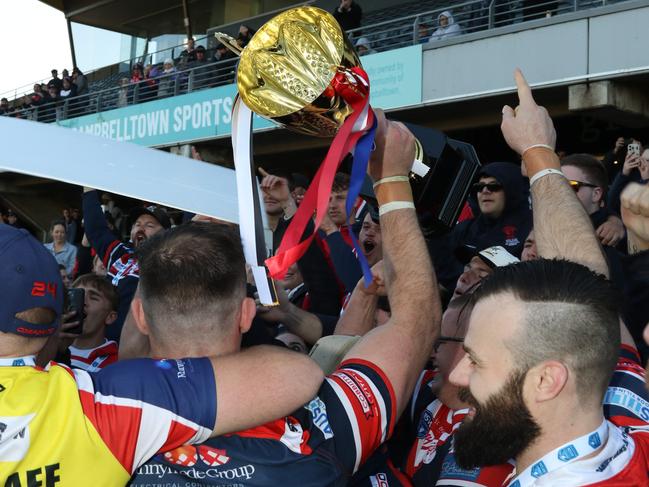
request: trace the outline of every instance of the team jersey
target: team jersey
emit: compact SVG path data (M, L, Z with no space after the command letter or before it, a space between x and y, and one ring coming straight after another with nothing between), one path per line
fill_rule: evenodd
M33 366L33 358L25 357L14 362L20 366L0 365L0 485L7 487L46 486L50 487L107 486L124 486L134 471L157 452L169 450L186 443L197 443L207 439L214 427L216 414L216 390L212 366L208 359L190 359L163 361L141 360L124 361L93 374L77 369L73 369L51 362L45 369Z
M380 444L391 435L396 417L396 403L392 386L382 371L372 363L355 359L343 363L337 371L327 377L315 398L290 415L259 427L234 434L211 439L199 446L185 446L164 454L158 455L137 470L129 485L135 487L170 485L199 487L204 486L344 486L349 478Z
M404 447L403 443L393 446L390 456L379 451L369 462L367 471L359 473L353 484L359 486L373 486L380 485L384 487L405 486L497 486L508 485L515 463L465 470L459 467L455 460L452 447L452 433L461 423L466 414L466 410L453 411L438 400L430 390L435 374L431 371L424 371L417 384L408 411L409 417L405 418L405 436L411 438L411 443ZM644 437L649 436L644 430L649 416L648 395L645 386L645 375L637 350L623 345L614 373L603 402L604 416L614 424L626 428L619 434L614 432L610 437L612 444L619 445L615 452L626 444L640 443L640 450L636 450L636 456L647 450ZM630 479L644 468L643 481L639 483L621 483L616 485L649 485L647 478L647 460L642 460L637 468L629 456L631 449L627 448L624 454L619 451L617 462L612 462L611 468L624 464L632 471ZM393 466L388 460L392 460L406 476L407 481L395 473ZM538 485L579 485L558 480L553 484L538 483ZM405 449L408 453L405 458L393 452Z
M95 372L117 361L118 357L118 344L114 341L105 340L103 344L97 347L90 349L81 349L73 346L69 346L70 358L70 365L75 368L81 369L90 372Z
M107 277L116 288L119 296L118 319L106 330L107 338L119 341L122 326L139 282L139 265L133 248L119 241L109 229L102 211L97 191L90 191L84 193L82 202L86 234L93 248L103 263L107 271Z

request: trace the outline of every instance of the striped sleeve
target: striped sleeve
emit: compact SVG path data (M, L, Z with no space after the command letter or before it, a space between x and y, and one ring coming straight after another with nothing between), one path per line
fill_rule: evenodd
M216 389L212 365L208 359L155 360L142 359L119 362L94 374L77 369L73 370L84 412L109 449L126 470L131 473L156 453L170 450L186 443L200 443L209 438L215 424L216 414Z
M328 376L320 392L320 396L326 405L335 440L335 447L337 455L346 466L350 472L355 472L370 456L378 446L389 438L394 429L396 419L396 401L393 389L386 375L374 364L358 359L354 359L342 363L336 371Z
M621 349L618 361L604 398L604 413L607 419L619 426L643 426L649 424L649 396L646 389L645 371L641 364L640 358L637 351L631 347L623 345Z

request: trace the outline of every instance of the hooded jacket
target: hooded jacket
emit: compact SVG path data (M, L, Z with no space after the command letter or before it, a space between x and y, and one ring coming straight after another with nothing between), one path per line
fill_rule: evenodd
M441 17L443 16L447 18L448 22L447 26L443 27L441 25L434 31L429 40L431 42L440 40L456 36L462 33L462 29L460 28L459 24L455 23L455 19L450 11L444 11L438 15L438 26Z
M456 256L456 251L460 248L467 245L474 247L477 251L493 246L502 246L513 255L520 258L524 242L532 227L532 214L529 203L529 189L527 180L521 175L520 167L511 163L499 162L483 166L479 176L491 176L503 185L505 196L505 206L502 214L497 218L490 218L480 213L479 206L475 205L475 218L458 223L451 233L438 242L431 246L436 269L439 279L446 288L452 290L463 269L464 263L459 261Z

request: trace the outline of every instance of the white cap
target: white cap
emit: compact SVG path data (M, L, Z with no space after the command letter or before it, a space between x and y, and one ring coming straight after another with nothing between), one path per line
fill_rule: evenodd
M520 260L507 251L503 246L493 246L478 252L478 255L489 265L493 267L501 267L520 262Z

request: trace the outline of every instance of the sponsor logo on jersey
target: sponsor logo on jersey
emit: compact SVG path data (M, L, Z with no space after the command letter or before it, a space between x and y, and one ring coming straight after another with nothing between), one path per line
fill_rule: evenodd
M17 462L22 460L26 456L30 446L29 424L35 415L34 414L24 416L0 417L1 432L0 435L0 462Z
M59 471L60 467L59 463L57 463L21 472L14 472L6 478L4 485L6 487L37 487L41 486L52 487L59 485L60 480Z
M625 388L611 386L607 389L603 403L605 406L618 407L622 408L630 412L644 421L649 421L649 402L629 389Z
M417 434L417 438L422 439L424 438L429 430L431 424L433 419L433 415L430 410L426 409L422 413L418 427Z
M369 396L361 388L357 382L353 379L345 372L338 372L334 374L341 378L357 398L359 402L363 412L367 418L373 417L370 407Z
M193 467L183 468L179 468L165 464L152 463L144 465L137 469L136 474L146 476L154 476L159 479L163 479L172 476L176 476L180 475L194 480L213 479L222 479L239 481L244 479L249 481L254 475L255 471L255 467L250 464L227 469L216 467L212 467L205 469Z
M596 432L589 436L588 441L589 445L594 449L599 447L601 444L601 440L600 435Z
M198 449L199 456L203 463L211 467L224 465L229 462L230 458L227 453L224 449L219 449L210 447L205 445L200 445Z
M321 431L326 439L333 438L334 435L329 422L325 403L318 397L316 397L304 407L311 412L313 424Z

